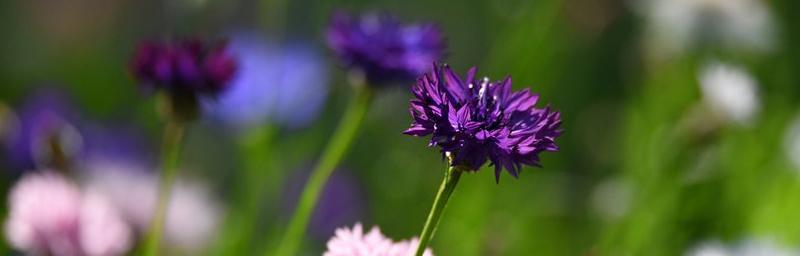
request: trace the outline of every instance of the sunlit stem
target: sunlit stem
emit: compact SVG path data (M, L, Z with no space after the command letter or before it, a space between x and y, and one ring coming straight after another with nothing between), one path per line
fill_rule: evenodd
M415 255L422 256L424 253L428 244L434 235L440 221L441 216L443 213L449 199L455 189L460 177L462 171L459 167L448 164L448 167L444 174L443 180L437 193L427 219L424 227L420 236L420 242Z
M265 255L289 256L297 255L297 251L303 241L310 217L318 200L320 193L331 174L351 145L358 129L361 125L372 97L372 93L369 86L362 85L360 86L355 86L356 94L352 99L347 109L329 143L324 150L319 161L313 170L305 186L296 209L284 237L278 247L277 253L273 254L267 251Z
M145 255L152 256L159 255L160 251L160 243L162 239L164 225L173 184L177 173L177 167L179 159L180 145L184 131L184 125L175 121L169 121L165 128L162 149L162 170L155 213L154 213L145 245Z

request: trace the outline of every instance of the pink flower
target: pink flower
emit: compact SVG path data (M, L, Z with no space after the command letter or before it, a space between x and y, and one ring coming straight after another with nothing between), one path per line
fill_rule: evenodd
M327 244L327 250L322 256L413 256L419 244L419 240L415 237L410 240L406 240L395 242L383 235L380 231L378 227L373 227L368 233L364 234L361 223L356 223L352 229L344 228L337 229L334 237L329 240ZM423 255L427 256L433 256L432 252L428 247Z
M76 185L56 173L47 171L39 173L32 173L25 176L11 189L9 201L9 216L5 223L6 237L13 248L35 255L74 256L82 255L99 256L124 254L130 248L130 229L117 212L103 197L93 194L83 194Z

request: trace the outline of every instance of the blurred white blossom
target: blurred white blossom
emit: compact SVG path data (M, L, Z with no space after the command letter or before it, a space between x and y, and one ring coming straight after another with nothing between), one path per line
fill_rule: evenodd
M687 256L731 256L733 255L725 245L720 242L715 240L716 241L708 241L702 242L694 247L689 249L685 254Z
M202 184L179 178L173 186L170 202L168 206L165 224L164 237L168 244L184 251L195 252L206 248L210 241L214 238L221 212L220 208L216 201L212 199L211 192ZM108 196L116 207L120 209L128 220L140 231L145 232L149 226L157 203L158 185L158 180L156 176L145 170L136 169L136 167L127 165L115 165L110 162L102 165L98 164L93 166L87 179L89 187Z
M665 55L677 54L704 45L761 52L774 48L775 31L773 17L765 1L759 0L640 0L634 2L634 8L648 19L646 43L659 53Z
M600 182L594 189L591 198L591 202L594 209L602 218L609 220L614 220L625 216L629 210L633 194L633 189L630 183L621 178L613 178Z
M702 69L699 75L699 81L704 100L709 107L717 114L727 119L743 125L749 124L759 112L761 108L757 82L743 68L718 62L711 62Z
M691 256L785 256L800 255L800 250L784 246L769 238L760 238L756 239L746 239L734 245L726 245L716 240L702 242L687 251L684 255Z

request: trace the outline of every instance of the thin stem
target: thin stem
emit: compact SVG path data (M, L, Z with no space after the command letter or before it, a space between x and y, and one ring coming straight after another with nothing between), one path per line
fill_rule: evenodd
M162 147L162 175L160 181L156 209L151 221L151 224L145 247L145 255L152 256L159 255L160 249L160 243L162 239L163 230L168 203L171 195L172 188L177 172L177 167L179 159L180 145L184 131L183 125L177 122L171 121L166 124L164 135L164 139Z
M274 162L277 158L272 151L274 139L278 133L276 125L268 125L240 138L239 145L241 149L241 161L245 163L243 171L237 174L237 186L232 205L226 216L225 224L221 234L223 238L214 255L242 255L249 250L252 245L254 234L258 226L258 217L261 210L261 202L270 200L273 198L264 198L266 189L275 187L276 180L284 180L274 172L276 168Z
M282 241L278 246L277 253L273 254L268 252L264 255L292 256L297 255L297 251L302 241L311 215L319 197L320 193L332 172L338 164L351 144L359 127L360 127L369 105L372 96L369 86L355 86L356 96L352 99L331 140L323 152L320 160L312 172L305 186L296 209L287 229L286 233Z
M415 255L422 256L428 244L432 238L438 226L442 214L452 193L455 189L462 172L458 167L449 166L446 172L430 211L424 227L420 236L420 242Z

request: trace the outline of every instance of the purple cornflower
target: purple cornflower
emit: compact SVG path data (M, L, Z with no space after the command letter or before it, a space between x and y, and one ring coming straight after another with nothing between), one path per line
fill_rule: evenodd
M395 17L385 14L372 14L354 18L344 13L340 12L334 14L327 32L327 41L329 45L348 68L361 72L370 84L379 85L395 81L410 80L425 72L430 64L442 57L445 45L443 37L438 27L432 24L423 24L409 25L401 24Z
M415 98L410 101L410 113L414 120L410 128L403 132L408 135L417 136L432 135L429 146L440 146L443 155L450 155L452 166L462 166L471 171L476 171L489 159L494 166L497 182L503 169L516 178L523 165L539 166L539 153L546 151L557 151L558 147L553 140L562 133L560 113L547 107L541 109L534 106L540 96L531 93L529 89L513 92L511 78L493 82L486 78L475 80L475 74L477 70L474 66L467 73L465 80L461 80L447 65L441 67L434 63L432 72L420 77L412 90Z
M198 40L186 40L175 42L157 42L147 41L140 44L135 54L131 64L132 71L136 79L148 90L164 89L173 92L190 92L213 97L227 88L229 82L233 77L237 69L236 61L227 51L227 43L223 42L210 45Z

